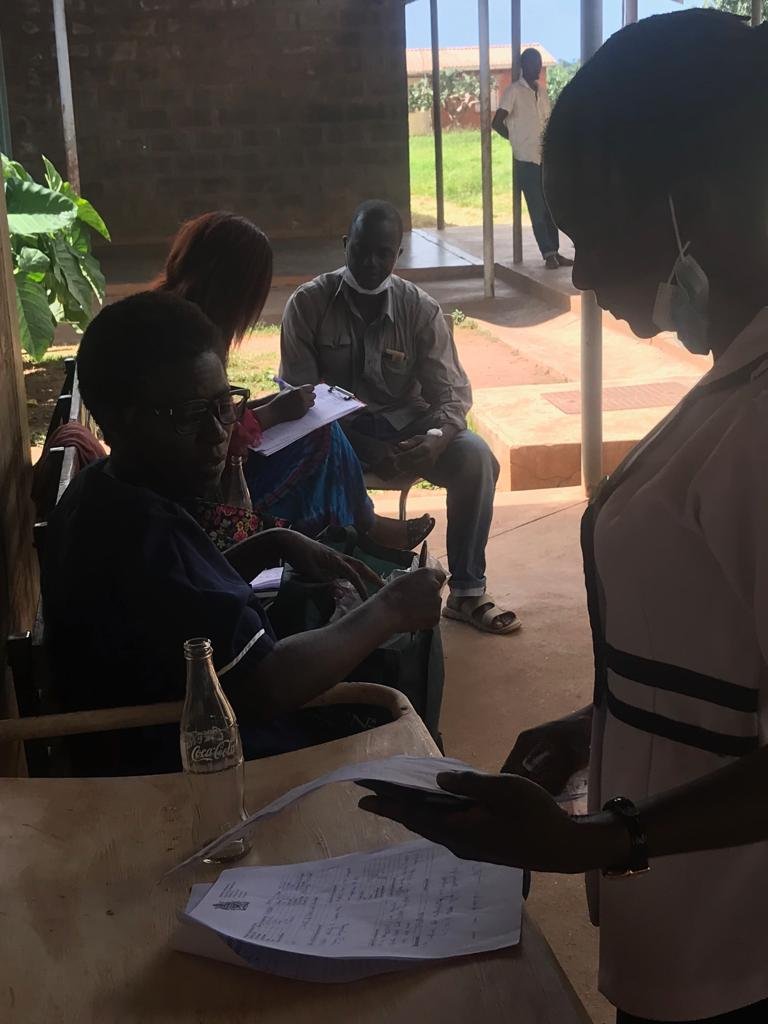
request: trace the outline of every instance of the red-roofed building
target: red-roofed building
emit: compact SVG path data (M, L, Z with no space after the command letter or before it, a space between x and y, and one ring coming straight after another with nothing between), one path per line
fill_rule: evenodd
M510 45L491 45L490 50L490 65L492 80L492 105L496 105L499 97L510 83L512 78L512 54ZM475 75L479 74L479 50L476 45L440 48L440 68L445 71L459 71ZM427 48L410 48L406 50L406 61L408 85L413 85L423 78L432 76L432 50ZM479 128L479 102L471 101L457 114L443 113L443 127ZM411 132L418 132L417 123L421 122L421 131L431 131L431 112L418 111L416 116L411 116ZM540 52L545 70L557 62L552 54L539 43L525 43L521 49L532 47Z

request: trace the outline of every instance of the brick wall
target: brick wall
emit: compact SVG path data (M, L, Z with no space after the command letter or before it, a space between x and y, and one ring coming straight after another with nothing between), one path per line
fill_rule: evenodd
M71 63L83 193L101 209L117 243L159 242L173 233L181 219L209 209L228 208L251 217L275 237L338 235L356 202L371 196L389 198L407 215L409 189L403 0L67 0ZM16 0L0 4L0 28L5 54L14 155L36 173L42 151L64 169L50 0Z

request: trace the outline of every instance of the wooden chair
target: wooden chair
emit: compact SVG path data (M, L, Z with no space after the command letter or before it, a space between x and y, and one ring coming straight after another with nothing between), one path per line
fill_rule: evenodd
M46 432L45 445L49 440L58 427L69 421L72 406L73 390L75 386L76 370L76 361L74 357L64 358L64 368L65 374L63 383ZM78 390L78 402L79 400L79 388Z
M8 659L20 721L32 721L41 716L50 717L57 709L52 694L51 675L45 650L42 599L39 599L35 621L32 630L8 637ZM34 525L34 542L40 564L44 558L48 516L77 473L77 453L75 447L52 447L45 457L51 460L41 493L36 495L39 518ZM68 422L78 422L93 430L93 421L82 400L77 379L75 358L67 358L65 362L65 378L48 427L46 439L50 439L58 428ZM67 760L61 745L33 737L24 744L29 775L46 776L59 773Z
M124 707L88 710L68 713L37 714L27 717L0 720L0 745L23 742L28 749L35 744L50 745L52 741L65 737L123 729L139 728L180 722L184 701ZM393 688L371 683L341 683L310 703L310 706L353 703L374 705L385 709L391 715L391 721L376 728L386 728L408 716L419 719L406 696Z

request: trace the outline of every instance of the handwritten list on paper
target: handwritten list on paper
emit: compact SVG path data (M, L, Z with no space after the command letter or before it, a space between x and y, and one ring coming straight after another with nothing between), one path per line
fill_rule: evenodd
M196 905L188 909L185 917L229 939L253 947L324 958L339 959L425 961L503 948L519 941L521 909L521 873L515 869L459 860L443 848L421 840L374 853L358 854L304 864L273 867L245 867L225 871Z

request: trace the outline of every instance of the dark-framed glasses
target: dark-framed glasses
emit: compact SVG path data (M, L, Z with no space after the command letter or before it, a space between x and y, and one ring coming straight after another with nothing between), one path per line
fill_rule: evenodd
M239 387L230 387L228 393L209 400L193 400L174 406L162 408L152 408L152 412L156 415L170 420L176 433L182 435L192 435L197 433L207 416L213 416L224 426L231 426L240 420L250 397L250 390Z

